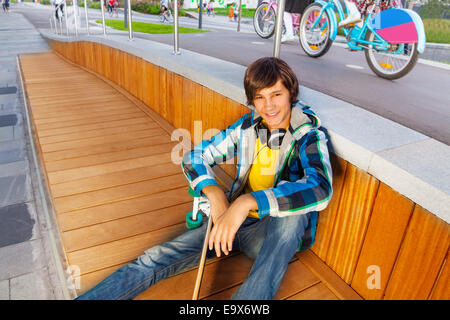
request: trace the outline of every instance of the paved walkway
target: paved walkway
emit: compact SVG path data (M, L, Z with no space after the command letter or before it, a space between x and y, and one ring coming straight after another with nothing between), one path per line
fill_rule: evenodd
M12 12L8 15L1 13L0 26L0 41L1 45L0 58L0 300L36 299L65 299L56 270L50 236L54 225L46 219L43 213L41 200L27 131L26 118L20 79L16 59L17 54L48 51L49 47L32 25L21 15Z

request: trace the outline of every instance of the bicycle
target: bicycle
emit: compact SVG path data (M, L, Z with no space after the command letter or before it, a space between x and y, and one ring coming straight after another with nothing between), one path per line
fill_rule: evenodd
M392 8L383 11L373 16L374 9L380 5L381 0L375 0L374 4L360 25L351 24L342 26L348 48L352 51L365 51L365 58L371 70L379 77L392 80L402 77L412 70L417 61L419 53L423 53L425 46L425 34L422 20L414 11L406 9ZM345 17L343 8L338 0L332 0L328 2L317 0L306 8L300 22L300 44L306 55L317 58L325 54L329 49L336 38L338 26L338 18L341 22ZM350 10L346 8L346 15ZM337 18L335 13L337 9Z
M260 37L267 39L273 36L275 30L276 12L277 8L277 4L276 0L264 0L256 9L253 18L253 23L255 31ZM292 20L294 34L299 34L300 14L296 14L292 13ZM286 32L283 25L282 33Z

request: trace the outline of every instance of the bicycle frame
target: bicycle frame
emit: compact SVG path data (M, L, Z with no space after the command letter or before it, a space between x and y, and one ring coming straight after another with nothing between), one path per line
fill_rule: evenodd
M270 10L270 8L273 8L276 13L277 11L277 2L274 0L264 0L260 3L267 3L269 6L266 13L263 18L265 19L268 14L269 14ZM293 30L296 31L300 30L299 29L300 21L299 16L300 18L300 15L295 13L292 15L298 15L292 19Z
M362 27L355 26L350 28L344 26L342 29L345 36L348 47L352 50L362 51L368 46L372 46L378 51L387 51L391 46L391 44L378 34L371 23L375 6L379 5L379 1L375 1L374 5L364 20ZM317 26L324 12L327 12L330 20L330 40L336 40L338 26L335 14L335 8L338 13L339 19L341 21L345 19L344 11L341 4L338 0L331 0L328 2L321 0L316 0L315 2L320 4L322 8L317 19L311 27L312 30ZM420 19L416 17L416 13L410 10L400 9L401 10L406 10L413 20L418 34L418 49L419 53L423 52L425 45L425 35L423 29L423 24ZM373 33L375 37L375 41L366 41L365 36L368 30ZM402 53L404 45L400 44L398 50L397 48L396 53ZM324 24L320 30L324 31L328 24ZM348 7L346 8L347 16L349 13Z

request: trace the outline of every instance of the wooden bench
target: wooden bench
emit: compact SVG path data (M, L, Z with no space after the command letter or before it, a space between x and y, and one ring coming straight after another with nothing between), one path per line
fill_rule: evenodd
M109 81L69 62L52 52L20 56L20 64L36 137L46 178L68 265L77 267L81 273L81 286L77 293L84 292L125 264L133 260L147 248L170 239L185 231L185 214L192 209L192 200L187 191L187 184L179 166L172 163L170 153L175 144L170 138L173 126L126 91ZM275 299L361 299L359 295L311 251L307 250L296 255L289 265L285 277ZM227 257L208 261L200 294L200 299L229 299L231 295L246 278L253 262L244 255L238 253ZM192 269L158 283L139 295L136 299L191 299L197 269ZM217 172L220 183L226 185L231 178L220 168Z

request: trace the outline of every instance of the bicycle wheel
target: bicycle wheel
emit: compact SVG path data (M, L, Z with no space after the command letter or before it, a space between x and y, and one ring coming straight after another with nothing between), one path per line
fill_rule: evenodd
M411 43L407 44L392 44L388 50L380 51L382 50L376 50L373 45L368 45L368 47L365 51L365 55L368 65L373 72L380 77L391 80L401 78L411 71L416 63L418 58L417 43ZM375 34L369 31L367 31L365 39L367 41L374 42L375 38Z
M170 9L168 11L168 20L167 18L168 22L173 23L174 19L173 20L173 16Z
M159 16L160 18L160 22L162 22L162 24L165 20L165 17L163 13L162 12Z
M257 7L254 14L253 21L254 28L257 34L261 37L266 39L271 37L274 33L275 29L276 13L272 6L269 8L269 3L263 3Z
M314 29L312 29L313 25L319 17L322 6L318 4L314 3L307 7L302 15L299 27L299 40L302 48L306 54L312 57L319 57L325 54L331 46L332 42L330 39L330 19L327 12L325 11Z

